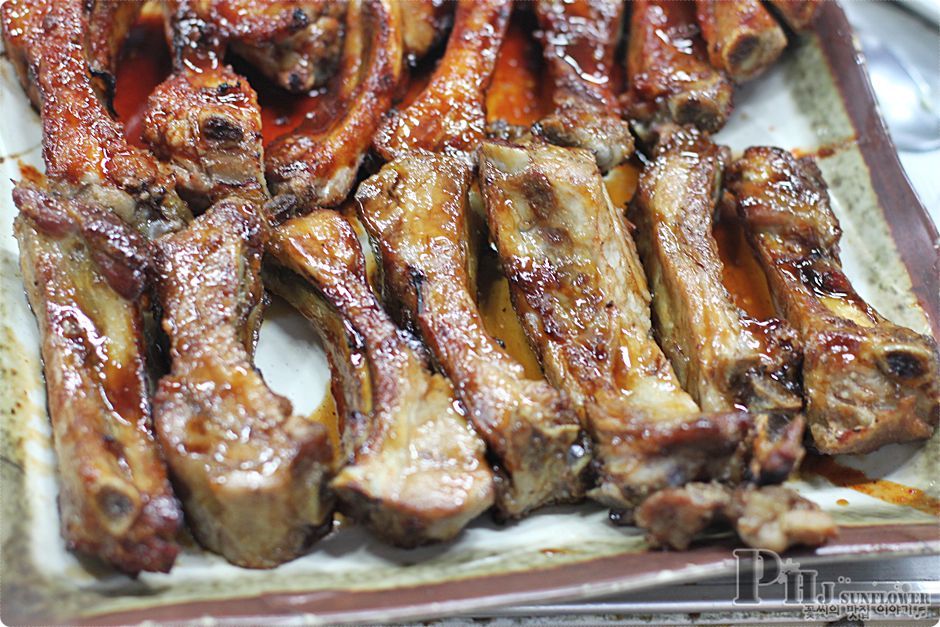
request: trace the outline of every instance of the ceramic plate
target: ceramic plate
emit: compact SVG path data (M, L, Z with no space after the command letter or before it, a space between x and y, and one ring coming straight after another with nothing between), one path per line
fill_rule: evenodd
M51 450L36 327L24 297L11 227L15 209L10 198L11 179L20 179L20 163L40 166L40 127L5 59L0 61L0 351L2 426L2 619L6 624L74 622L100 624L193 619L204 616L269 624L280 619L379 621L471 612L503 605L575 599L694 580L733 571L732 539L718 536L685 552L647 552L639 530L611 526L603 509L590 505L549 509L503 528L481 518L452 543L410 551L386 547L355 527L343 527L318 544L310 555L270 571L242 570L189 544L170 574L145 574L132 580L67 552L58 531L55 458ZM739 90L735 115L718 139L738 151L755 144L779 145L815 155L831 187L835 211L844 227L843 260L859 292L888 319L939 336L937 232L905 177L881 119L845 15L835 2L826 2L815 31L802 37L769 74ZM937 437L925 445L891 445L871 455L818 463L791 485L829 511L842 526L840 537L821 549L793 553L803 563L940 552L937 473ZM326 393L329 374L323 353L306 324L288 309L276 307L269 312L262 333L257 362L274 388L293 400L298 411L314 411Z

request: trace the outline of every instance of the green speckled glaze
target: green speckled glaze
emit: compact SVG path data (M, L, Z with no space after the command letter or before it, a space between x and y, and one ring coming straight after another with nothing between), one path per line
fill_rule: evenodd
M384 547L355 527L343 528L316 546L310 555L268 572L237 569L189 544L171 575L146 574L134 581L70 556L57 534L57 515L54 500L54 474L35 329L23 295L10 228L14 210L6 179L18 177L14 163L0 163L0 321L0 478L0 530L2 537L4 617L15 606L15 615L37 617L41 622L76 621L108 613L210 599L245 597L277 591L314 592L320 590L358 591L397 588L540 569L646 550L637 529L611 527L603 511L590 505L553 509L502 529L479 520L457 542L408 552ZM789 145L805 149L839 145L835 153L820 160L820 166L831 187L835 209L844 229L843 248L847 271L862 294L886 317L925 333L929 323L911 291L911 284L872 187L871 176L853 139L855 135L815 37L810 37L786 55L785 61L765 79L767 85L782 86L799 110L794 120L775 120L771 136L746 101L741 103L729 131L741 146L765 143L782 134L813 138L814 145ZM910 508L894 506L812 477L792 482L796 489L821 504L844 525L891 525L937 522L936 518ZM938 495L935 469L940 461L940 441L936 436L926 445L893 446L852 462L874 477L884 476ZM0 120L0 153L13 154L12 133L23 133L23 146L36 142L37 122L15 90L11 73L6 65L0 73L0 100L14 98L17 115ZM657 566L663 553L650 553L642 577L616 589L706 574L728 566L718 559L708 568L673 575ZM580 594L614 591L615 587L593 588L588 584ZM847 507L834 504L840 497L850 501ZM379 621L385 614L378 610L371 618ZM469 611L478 606L467 601L463 607Z

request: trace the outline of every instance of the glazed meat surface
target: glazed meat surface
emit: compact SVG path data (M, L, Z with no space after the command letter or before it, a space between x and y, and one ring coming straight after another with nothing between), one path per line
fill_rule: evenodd
M470 421L488 445L497 471L497 507L503 517L516 518L546 503L577 500L584 493L583 476L590 457L581 436L579 419L564 397L543 380L527 380L523 368L485 330L483 319L476 305L467 217L471 170L463 161L446 156L414 153L391 162L360 186L356 196L362 219L383 259L388 294L399 303L412 327L419 332L438 363L451 380L468 411Z
M404 547L454 538L466 524L491 506L494 498L493 475L484 458L485 446L463 417L455 391L446 377L431 373L405 333L396 327L369 288L359 242L346 220L337 213L322 210L289 221L276 228L268 250L274 262L266 274L267 284L313 322L328 348L333 378L333 391L342 420L342 437L346 465L331 483L345 512L390 542Z
M708 136L690 127L676 130L660 141L653 161L642 173L628 217L637 226L634 235L652 292L652 310L659 342L674 367L680 382L704 411L728 411L741 406L753 411L800 411L802 404L800 389L801 346L795 332L784 322L777 320L759 322L747 317L736 307L722 281L722 264L712 232L712 218L721 189L722 171L728 159L727 150L712 143Z
M312 540L330 529L332 507L323 492L331 473L332 452L326 427L292 414L291 402L270 391L251 362L253 342L250 323L263 298L260 269L263 242L261 220L253 206L235 199L219 202L186 229L157 241L155 258L163 327L170 341L171 372L160 380L153 402L156 430L176 482L184 488L181 492L191 529L202 544L239 566L269 568L302 554Z
M352 0L347 11L347 26L341 70L331 90L336 102L336 117L324 128L315 120L307 120L296 130L275 140L269 148L266 163L267 179L280 206L308 210L317 206L336 206L346 198L356 181L357 172L397 88L402 72L402 37L398 7L393 0Z
M458 0L453 31L446 50L429 84L408 107L400 111L392 111L379 129L374 140L374 148L387 161L413 150L471 152L484 137L486 121L484 106L485 96L509 19L511 4L509 0Z
M649 292L636 250L623 221L611 205L591 152L536 144L524 147L487 142L482 146L481 181L490 233L511 287L514 306L551 382L566 391L585 418L594 443L600 483L592 495L604 504L629 509L653 491L704 477L736 481L741 480L755 426L752 416L739 412L702 415L692 398L683 391L667 358L652 339ZM766 460L755 459L751 477L785 478L800 452L783 452L765 459L788 460L782 468L763 467ZM793 426L780 439L781 451L791 451L799 442L793 435Z
M593 152L603 173L626 160L633 154L633 140L628 123L620 117L618 103L612 89L614 58L622 30L624 4L617 0L538 0L535 8L542 34L545 59L554 84L553 96L554 112L539 122L535 130L549 141L558 145L585 148Z
M931 435L940 415L940 390L937 347L933 339L888 322L861 299L842 270L839 255L841 229L831 209L826 185L812 158L799 159L779 148L753 147L729 168L727 182L755 253L766 274L776 307L797 330L804 346L803 376L807 418L815 446L824 453L859 453L872 451L887 443L924 439Z
M822 5L822 0L769 0L776 12L793 30L800 31L809 29L816 17Z
M678 124L692 124L709 132L716 132L724 125L732 109L732 85L724 75L709 64L706 50L695 21L695 6L692 2L663 0L637 0L631 3L631 17L626 60L628 85L627 108L643 139L662 121L672 121Z
M733 488L715 483L690 483L683 487L662 490L645 501L637 511L636 518L639 525L648 530L648 541L655 546L666 546L680 550L688 548L695 536L715 523L728 523L748 546L782 552L793 546L800 545L815 547L822 545L837 535L837 528L829 515L820 510L818 506L789 489L781 486L752 487L748 486Z
M344 0L286 1L277 0L173 0L163 3L167 21L182 27L171 34L170 45L177 57L191 54L187 49L195 47L209 49L220 58L227 46L254 65L279 86L293 92L304 92L326 83L335 71L341 55L346 5Z
M145 351L140 311L149 269L148 243L115 216L103 210L52 193L39 182L20 182L14 192L14 201L20 212L13 228L21 250L20 264L29 301L39 326L48 403L60 481L59 505L62 534L69 548L95 556L126 573L170 570L178 550L175 539L182 517L172 493L165 468L150 431L151 419L144 360Z
M40 96L43 131L43 157L49 182L55 189L73 196L80 202L109 208L142 232L155 234L178 228L189 218L189 212L173 190L172 181L149 154L128 144L125 139L123 127L111 117L95 89L85 45L89 35L91 10L96 4L75 0L65 0L54 3L37 3L35 8L17 3L10 7L4 6L5 41L16 40L24 47L29 76L35 80L36 92ZM11 19L26 28L25 32L8 30Z
M696 0L697 17L707 48L709 60L713 66L726 72L729 77L738 83L749 80L761 74L775 62L786 46L787 40L782 29L759 0Z

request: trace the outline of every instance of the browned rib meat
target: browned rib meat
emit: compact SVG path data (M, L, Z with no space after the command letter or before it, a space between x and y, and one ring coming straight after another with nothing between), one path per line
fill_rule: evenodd
M940 390L937 346L933 339L888 322L861 299L843 272L839 257L840 226L830 208L827 188L812 158L798 159L780 148L754 147L730 167L727 178L750 241L764 270L777 308L798 331L804 346L803 379L811 434L819 450L828 453L858 453L871 451L885 444L928 438L940 417Z
M551 382L567 392L584 416L595 443L600 485L592 495L607 505L630 508L654 490L706 477L736 481L742 479L755 427L751 417L741 412L702 415L692 398L682 390L670 364L652 338L647 284L632 240L609 199L594 160L589 151L534 144L526 148L486 142L482 149L481 176L490 233L512 289L514 306ZM798 453L783 453L753 460L751 476L777 479L789 473L791 463L782 468L765 465L766 460L792 460ZM781 450L790 451L794 447L794 423L780 439Z
M347 464L331 483L347 512L389 541L404 547L454 538L466 524L493 504L493 475L484 459L485 446L465 421L451 384L441 375L431 374L404 334L391 321L369 288L359 242L347 221L335 212L319 211L287 222L276 229L268 249L276 264L266 274L266 283L309 318L324 338L332 366L334 395L343 420L343 442Z
M143 136L158 157L171 163L179 192L194 209L203 210L216 201L233 194L262 204L266 197L262 158L261 116L256 94L247 81L225 66L209 65L196 71L184 68L163 82L150 96L143 126Z
M730 488L719 484L692 483L682 487L662 490L645 501L637 510L636 519L638 525L648 530L648 541L655 546L663 545L680 550L688 548L695 536L713 523L723 522L733 526L741 539L749 546L781 552L795 545L820 546L837 535L837 528L829 515L822 511L813 503L787 488L780 486Z
M169 40L177 57L189 55L187 48L197 47L221 53L227 45L254 65L283 88L295 92L304 92L323 84L333 75L340 57L343 35L343 19L346 9L345 0L284 1L280 0L174 0L163 4L169 20L179 27Z
M630 117L640 124L639 129L644 135L659 122L669 120L681 124L692 124L711 133L719 130L725 123L732 109L732 85L723 74L708 63L706 50L695 21L695 4L685 1L659 0L635 0L631 5L632 11L626 62L629 87L627 101Z
M514 519L546 503L576 500L584 495L583 475L590 458L581 437L579 419L564 397L543 380L526 380L523 368L486 331L474 297L467 216L471 169L463 161L442 155L414 153L386 165L381 172L363 183L356 194L362 219L382 256L387 288L431 350L437 362L454 383L473 424L488 445L497 469L497 506L502 516Z
M707 136L689 127L672 133L658 144L655 160L642 172L629 217L638 226L634 234L653 294L652 309L660 344L672 363L680 382L704 411L726 411L738 406L754 411L800 411L802 404L800 389L801 348L795 332L781 320L759 322L749 318L735 306L723 283L717 245L712 233L712 218L721 188L722 171L728 158L727 150L713 144Z
M535 6L544 45L544 54L554 85L554 112L536 125L536 132L557 145L585 148L592 151L601 170L605 172L629 158L633 152L633 142L628 123L620 117L618 104L611 85L614 68L614 57L622 31L623 3L618 0L539 0Z
M822 5L822 0L770 0L775 10L791 28L797 31L806 30L811 26Z
M484 107L485 95L508 22L511 6L510 0L458 0L453 31L446 50L429 84L405 110L390 112L376 134L373 144L375 149L384 159L389 160L415 150L459 152L471 152L483 138L486 123Z
M400 3L402 18L403 40L403 49L409 64L413 65L443 41L453 19L453 0L407 0Z
M170 488L165 469L150 432L150 410L147 395L140 308L149 264L148 243L110 213L64 198L26 181L15 188L14 200L21 213L14 222L21 253L20 262L27 294L39 326L49 410L60 477L59 507L62 521L61 531L70 549L97 556L126 573L169 570L178 551L174 538L182 518Z
M47 5L37 3L38 16L20 16L18 21L30 30L9 36L25 46L29 76L35 80L41 100L41 113L43 128L43 155L50 184L77 197L79 201L109 208L143 232L160 232L179 227L189 217L188 210L173 191L172 180L162 172L151 156L127 143L121 125L111 118L95 90L85 46L89 33L90 5L82 0L64 0ZM5 18L17 14L16 7L5 9ZM29 5L19 5L20 10L30 10Z
M275 140L269 148L266 163L268 181L281 206L287 205L307 209L317 206L336 206L346 198L355 183L357 171L398 85L402 68L402 52L400 18L397 4L392 0L351 0L347 14L347 25L342 68L333 90L341 114L324 129L309 119L293 132Z
M707 45L709 60L714 67L725 71L732 80L741 82L755 78L771 66L786 47L787 41L783 31L759 0L696 0L698 22Z
M190 526L200 543L241 567L267 568L296 557L331 526L331 505L321 494L331 473L332 453L326 427L292 414L290 401L271 392L251 362L251 321L264 296L260 275L262 248L262 223L254 207L239 200L223 200L184 230L162 238L157 244L156 261L163 327L170 339L171 373L161 379L154 400L155 427L176 482L184 487L182 495Z

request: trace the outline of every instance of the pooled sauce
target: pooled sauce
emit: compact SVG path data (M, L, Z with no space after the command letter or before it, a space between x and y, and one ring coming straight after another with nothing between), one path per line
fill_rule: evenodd
M713 234L718 246L719 256L722 262L722 275L723 283L730 294L735 305L756 321L761 322L774 318L776 314L764 273L746 239L743 228L737 216L730 207L726 207L720 202L718 214L713 227Z
M940 500L930 496L921 490L883 479L872 479L859 470L841 465L830 457L808 454L802 463L801 471L815 474L825 478L836 486L848 488L894 505L905 506L936 516L940 516Z
M330 390L327 390L320 404L308 417L310 421L322 424L327 428L329 435L330 442L333 451L334 461L340 459L342 455L339 431L339 420L335 401Z
M170 74L172 64L164 33L162 17L159 13L145 12L137 23L131 30L124 44L123 53L115 73L116 84L113 105L118 117L125 126L125 135L132 145L142 146L142 123L150 93Z
M486 104L488 121L503 120L510 124L529 125L539 120L552 110L552 85L544 70L540 46L531 34L536 28L534 16L518 11L514 11L495 66L491 84L487 93Z

